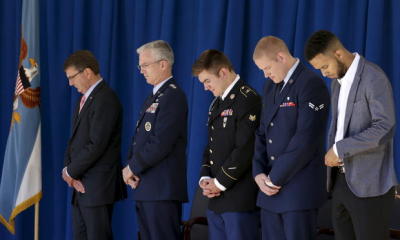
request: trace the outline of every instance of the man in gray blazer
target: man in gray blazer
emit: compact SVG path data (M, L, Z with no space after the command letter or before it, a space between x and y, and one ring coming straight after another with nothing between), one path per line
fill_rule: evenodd
M349 239L376 240L388 239L388 229L391 206L394 200L394 187L397 183L394 167L393 152L393 139L395 131L395 114L392 87L385 73L376 65L366 60L357 53L352 53L347 50L336 36L330 32L322 30L314 33L306 43L305 56L314 68L320 70L323 76L333 79L331 86L332 119L328 139L329 150L325 156L325 163L328 167L328 175L327 186L332 195L332 216L336 239L345 240Z

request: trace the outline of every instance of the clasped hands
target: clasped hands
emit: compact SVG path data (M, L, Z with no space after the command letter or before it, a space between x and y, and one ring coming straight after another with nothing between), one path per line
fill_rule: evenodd
M84 186L80 180L78 180L74 179L67 174L67 167L64 167L62 171L62 176L63 180L67 183L69 187L72 187L77 191L81 193L85 193L85 189Z
M207 178L202 180L201 179L200 186L203 191L203 195L209 198L213 198L214 197L220 196L221 192L221 190L215 185L214 178Z
M262 192L269 196L272 196L280 192L281 186L277 186L273 184L269 177L265 174L264 173L260 173L255 177L255 181L259 188Z
M140 180L140 178L133 173L130 169L128 165L122 170L123 178L124 182L128 185L133 189L136 189L138 187Z

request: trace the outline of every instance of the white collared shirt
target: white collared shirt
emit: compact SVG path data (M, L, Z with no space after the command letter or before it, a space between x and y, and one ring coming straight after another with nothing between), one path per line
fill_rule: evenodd
M174 76L171 76L169 77L156 85L156 86L153 87L153 94L154 96L157 92L165 83L166 82Z
M282 88L281 87L281 92L283 89L286 85L293 73L299 64L299 62L300 62L298 58L296 58L296 61L291 68L290 68L283 81L284 81L284 84Z
M237 74L235 79L234 80L226 89L221 97L221 98L223 101L235 85L239 80L240 78L239 74Z
M338 112L337 121L335 140L335 144L333 145L333 149L336 155L338 156L337 148L336 147L336 143L344 138L344 124L348 98L352 84L354 80L358 66L360 58L359 54L358 53L354 53L355 57L352 63L343 78L337 80L341 86L340 88L337 107Z

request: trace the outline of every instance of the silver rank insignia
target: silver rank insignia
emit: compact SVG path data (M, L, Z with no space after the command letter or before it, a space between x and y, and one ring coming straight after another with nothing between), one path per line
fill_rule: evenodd
M227 121L227 117L224 117L223 120L223 128L227 127L226 126Z
M234 99L235 98L235 94L231 94L230 97L230 99Z
M256 115L249 115L249 120L251 121L255 121L256 119Z
M150 122L146 122L145 125L145 129L146 131L150 131L152 126L151 127L151 123Z
M324 104L318 105L320 106L315 106L313 103L309 102L309 107L315 111L318 111L323 109L324 108Z
M172 84L169 85L169 86L175 89L177 88L176 85Z

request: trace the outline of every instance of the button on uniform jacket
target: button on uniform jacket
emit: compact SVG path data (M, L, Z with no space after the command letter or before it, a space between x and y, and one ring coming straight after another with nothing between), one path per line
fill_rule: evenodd
M252 159L254 151L254 135L259 123L261 107L261 99L258 94L241 80L239 80L232 89L223 101L218 97L212 105L209 113L208 128L208 144L204 152L203 163L201 170L201 176L209 176L218 180L228 190L221 192L221 196L211 198L209 202L209 209L217 213L247 211L254 210L256 206L257 187L252 177L251 170Z
M274 184L282 187L278 194L271 196L259 192L257 204L261 207L272 212L279 213L290 211L318 208L326 198L325 182L326 172L324 165L325 144L329 104L329 93L323 80L300 62L281 92L277 92L277 85L270 80L265 81L262 115L260 126L256 133L255 152L253 162L253 176L263 173L269 176Z
M188 110L186 96L172 78L164 83L154 96L152 95L147 98L142 108L139 118L137 122L135 134L128 159L128 163L130 168L134 174L140 177L139 185L134 191L134 199L141 201L155 201L166 200L187 201L186 160L187 128L187 118Z

